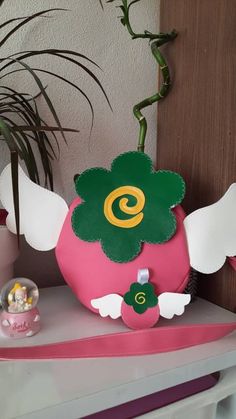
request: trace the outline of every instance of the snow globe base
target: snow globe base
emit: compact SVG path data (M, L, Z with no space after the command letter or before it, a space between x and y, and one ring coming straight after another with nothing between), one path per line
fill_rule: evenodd
M35 335L40 329L40 317L38 309L35 308L29 311L21 313L10 313L4 310L1 315L1 329L4 335L8 337L15 338L20 338L29 337Z

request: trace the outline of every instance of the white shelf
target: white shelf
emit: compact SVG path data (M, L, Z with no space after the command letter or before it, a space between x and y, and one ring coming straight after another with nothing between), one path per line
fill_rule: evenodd
M218 341L170 353L135 357L36 361L5 361L0 363L0 419L20 418L25 419L75 419L173 386L216 371L225 369L236 365L236 332ZM42 331L37 335L28 339L20 340L10 340L0 336L0 346L26 346L67 340L101 334L119 332L127 330L120 320L102 319L81 306L76 299L69 288L64 286L41 290L39 307L42 321ZM190 323L236 322L236 315L210 303L200 299L188 307L184 316L171 320L171 324ZM162 320L162 325L169 322Z

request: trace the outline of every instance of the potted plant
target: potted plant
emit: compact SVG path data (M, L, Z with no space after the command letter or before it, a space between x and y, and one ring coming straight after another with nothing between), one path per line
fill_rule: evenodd
M65 11L65 9L52 8L24 17L17 17L0 23L0 140L5 142L9 150L11 165L13 194L18 242L20 229L19 202L18 177L18 160L23 161L29 174L30 179L39 184L40 178L37 160L38 156L43 169L44 185L53 190L53 181L52 160L58 158L60 146L57 134L59 133L64 141L66 141L65 132L75 132L79 130L62 126L56 110L40 78L42 73L60 80L67 84L86 99L90 108L92 118L91 129L93 125L94 109L90 99L84 91L74 82L46 68L36 68L32 63L33 58L37 56L53 56L65 61L71 65L75 65L87 73L95 83L99 86L109 105L109 100L99 80L89 66L98 66L95 62L86 56L75 51L59 49L51 49L23 51L11 51L8 56L2 56L1 49L22 27L55 11ZM0 238L1 253L0 260L0 283L12 277L12 263L16 259L18 252L17 242L5 227L6 213L1 209L0 216L1 233ZM7 82L7 78L11 75L23 71L33 79L38 90L38 94L34 96L28 91L24 92L11 88ZM54 125L49 125L41 116L37 101L38 95L44 98L49 112L55 121ZM1 0L0 7L5 2ZM86 66L82 61L86 59Z

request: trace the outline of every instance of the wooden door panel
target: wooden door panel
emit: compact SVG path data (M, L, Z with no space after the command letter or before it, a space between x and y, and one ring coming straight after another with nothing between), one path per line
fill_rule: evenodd
M168 97L159 104L158 113L158 138L157 157L158 167L175 170L183 176L187 185L187 194L183 205L187 212L212 203L221 197L231 183L236 181L236 0L161 0L160 20L161 31L165 32L175 28L178 32L178 36L174 42L164 47L165 53L172 72L173 87ZM217 273L209 276L201 275L200 284L200 294L212 301L224 307L236 311L236 274L230 267L226 266Z

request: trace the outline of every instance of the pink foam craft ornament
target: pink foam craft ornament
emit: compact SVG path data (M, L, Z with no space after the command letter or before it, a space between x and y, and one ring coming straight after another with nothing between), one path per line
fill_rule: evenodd
M233 257L236 253L236 224L234 215L236 207L236 184L232 185L220 201L186 216L180 205L184 195L184 183L180 175L167 171L154 171L150 159L143 153L125 153L114 160L110 170L99 168L87 170L76 180L76 189L79 197L74 200L69 208L61 197L31 182L19 166L19 190L21 233L34 248L44 251L54 248L59 267L66 281L82 304L95 313L99 313L102 317L121 318L127 326L133 329L146 329L156 325L160 316L169 319L176 315L182 315L190 300L190 296L182 294L188 282L191 266L203 273L211 273L221 268L227 257ZM0 199L8 212L7 225L10 231L16 232L12 195L11 174L10 166L6 166L0 177ZM234 329L232 325L228 328L222 326L222 333L215 334L215 329L210 324L207 328L203 326L199 330L198 343L208 341L206 330L209 334L209 339L217 338ZM177 331L170 328L170 334L177 337ZM181 336L186 341L186 336Z
M93 311L97 311L91 305L91 300L113 293L123 295L129 289L129 285L136 280L137 273L140 268L148 267L150 274L152 283L156 285L156 290L159 294L165 291L176 292L181 293L185 288L189 278L190 265L184 228L183 226L184 212L181 207L177 207L175 211L177 222L177 230L175 236L167 243L162 245L145 243L141 253L133 260L124 264L119 264L112 261L106 257L101 248L100 243L96 242L92 243L83 241L74 235L71 224L71 217L74 209L81 201L78 197L72 204L63 226L56 249L56 253L57 261L63 276L78 298L85 306ZM94 280L95 276L101 280ZM76 259L77 263L73 263Z
M183 221L185 215L181 207L177 205L182 199L184 194L184 185L182 179L176 174L165 171L159 173L153 171L150 159L144 154L130 152L119 156L114 160L110 172L104 169L90 169L80 176L76 187L78 193L84 200L79 197L72 204L66 217L56 248L56 256L61 271L67 282L83 304L91 310L100 312L105 309L99 306L95 307L94 302L102 297L114 294L122 296L128 291L130 284L136 280L137 273L143 268L148 268L150 273L150 281L155 287L155 293L160 294L167 291L179 293L183 291L188 281L190 267ZM160 214L167 226L167 231L156 231L157 237L151 237L152 242L143 242L140 252L139 242L136 250L130 250L134 234L143 221L134 226L127 225L142 213L137 211L131 214L127 209L127 202L122 202L123 196L134 196L138 204L145 194L145 203L147 207L156 187L160 189L164 204L162 213L157 205L156 212ZM90 190L93 200L97 189L102 196L101 203L94 204L96 214L91 207L86 208ZM166 178L169 186L173 191L173 198L166 197L161 188ZM149 232L153 225L152 205L149 215L145 215ZM143 318L148 316L146 312L138 315L137 327L143 327ZM115 210L113 206L109 207L109 198L114 205L116 199L120 199L120 208ZM109 316L110 306L114 305L114 300L106 300L106 310ZM123 220L121 211L129 214L129 218ZM97 226L104 224L103 229L108 231L97 231ZM175 208L173 216L169 208L172 203ZM101 235L100 241L94 240L93 235ZM83 209L84 213L84 225L78 224L83 216ZM143 238L147 233L144 228L141 232ZM96 220L97 213L101 212L101 217ZM127 235L128 247L124 250ZM157 322L159 316L155 316L157 321L151 321L152 325ZM122 180L118 179L122 169ZM95 269L98 280L94 280ZM116 245L120 239L120 246ZM140 169L141 176L137 173Z

